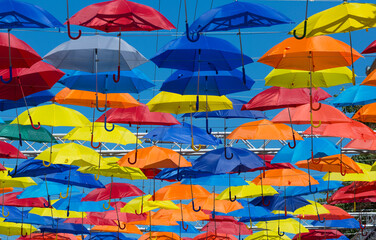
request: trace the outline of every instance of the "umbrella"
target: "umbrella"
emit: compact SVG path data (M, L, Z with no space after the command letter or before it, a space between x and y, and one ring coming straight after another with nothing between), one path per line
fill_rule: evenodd
M82 37L78 40L71 40L61 44L44 56L44 59L57 68L69 69L94 73L99 72L116 71L118 63L118 51L119 40L115 37L109 37L97 35L93 36ZM135 49L123 40L119 43L121 44L120 59L121 66L120 70L130 70L148 61ZM94 64L97 59L101 64Z
M33 239L40 240L77 240L77 238L75 235L66 233L33 233L24 237L22 236L16 239L21 240Z
M11 140L18 140L23 141L21 140L27 141L44 143L46 142L50 142L57 143L56 139L53 136L46 128L42 127L38 130L34 129L31 125L25 125L7 124L3 124L5 125L0 125L0 136Z
M363 122L376 122L375 113L375 111L376 103L372 103L363 106L353 115L352 119L357 120Z
M166 201L149 201L152 197L152 195L147 195L139 197L133 199L126 204L121 210L121 212L130 213L136 213L137 215L141 215L141 214L158 208L165 209L180 209L179 207L175 205L172 201L164 200Z
M349 88L342 92L331 102L334 106L338 107L349 106L359 105L363 105L371 103L376 102L376 99L372 97L372 93L376 90L376 87L372 86L362 85L356 85Z
M96 202L88 201L81 201L82 198L86 196L86 194L74 194L69 198L71 199L61 199L54 203L52 206L58 210L65 210L70 209L71 211L82 212L104 212L103 205L107 201L100 201ZM109 211L114 209L115 208L110 207Z
M4 219L1 219L0 226L0 234L2 235L11 236L20 235L24 235L23 230L23 228L27 229L31 229L25 231L25 237L27 234L27 232L34 232L38 230L30 224L22 224L11 222L4 222Z
M123 234L117 233L94 232L92 232L83 239L81 240L137 240L134 238L127 237Z
M12 145L3 141L0 141L0 158L8 158L8 159L12 158L16 158L27 159L27 157L15 147Z
M170 149L154 146L151 147L143 148L138 150L134 150L128 153L121 158L118 163L121 166L129 167L148 168L175 168L180 166L185 167L189 167L193 165L189 162L183 157L178 153ZM131 162L131 159L135 159L136 160Z
M215 232L220 234L241 235L250 235L253 233L252 230L248 229L246 224L240 222L232 221L220 221L217 223L212 222L214 221L210 221L210 222L203 226L201 230L199 231L206 232Z
M203 172L196 170L192 169L192 167L187 167L185 168L165 168L154 177L156 179L165 180L176 181L177 179L192 178L193 182L195 178L199 177L212 176L212 174L208 172Z
M59 84L60 83L71 89L89 91L95 92L97 89L99 93L133 93L139 93L145 90L154 86L154 84L150 82L150 79L141 71L136 68L130 71L120 71L120 81L116 83L117 82L112 81L108 81L108 77L116 73L117 72L102 72L95 74L85 72L77 71L73 71L70 73L68 73L59 80Z
M365 78L361 84L361 85L374 86L375 86L375 78L376 72L374 69L372 72L368 74L366 78Z
M376 150L375 140L369 140L355 139L351 141L346 145L345 144L344 148L349 149L357 149L372 150Z
M181 221L177 221L179 225L170 226L166 226L160 225L152 226L146 229L146 231L159 232L176 232L187 233L196 234L200 233L192 223L186 222L184 223L186 228L188 229L184 229ZM181 239L183 239L182 237Z
M81 224L63 223L59 223L59 224L55 226L47 225L43 225L39 227L39 228L42 233L46 232L55 233L68 233L77 235L78 234L90 234L89 230L88 230Z
M86 213L86 217L82 219L82 217L76 218L69 218L64 221L64 222L69 223L83 224L94 225L100 225L105 226L103 225L110 226L116 226L117 228L117 224L111 219L105 219L106 212L103 211L108 211L103 209L102 204L101 206L102 210L101 211L103 212L88 212ZM99 202L94 202L95 203L95 207L99 203L101 203L101 201ZM91 204L94 203L92 202L85 202ZM87 206L89 205L84 204ZM96 207L95 208L92 209L96 209Z
M184 222L185 221L192 221L209 220L209 216L204 213L205 212L199 211L194 211L190 205L185 205L180 203L179 205L178 203L179 209L175 210L159 209L153 217L158 218L166 219L167 218L172 220L173 221L177 221L181 220L182 221L183 229L185 229L186 228Z
M202 210L209 210L215 212L227 213L235 211L243 208L243 207L239 202L235 201L233 202L229 200L216 200L214 203L213 198L218 198L218 194L213 194L213 196L209 196L205 198L196 198L195 200L195 204L200 206ZM191 203L187 205L189 206L193 205Z
M236 240L238 239L234 236L230 234L216 233L210 232L206 232L208 233L203 233L198 235L193 238L193 240Z
M252 234L243 239L246 240L261 240L265 239L274 240L290 240L292 239L285 235L281 236L280 237L279 233L269 230L264 230Z
M324 205L326 204L322 205L328 210L329 210L330 213L325 214L321 214L321 217L325 217L327 221L328 220L339 220L353 218L353 216L352 216L344 210L338 207L330 205ZM310 220L317 220L318 218L318 216L316 215L312 215L306 214L302 216L300 214L299 218Z
M193 185L212 186L227 186L227 181L226 180L230 177L231 177L231 181L233 186L243 186L247 184L247 183L243 178L238 175L234 174L231 175L227 174L223 174L213 175L211 174L206 176L205 177L205 172L201 172L204 173L203 175L192 176L194 177L189 176L181 181L181 183L186 185L191 183L191 181Z
M51 100L54 96L51 91L47 90L37 92L25 97L28 106L36 106L40 105L40 104ZM26 106L25 103L24 99L20 99L16 101L8 100L0 100L0 109L1 111L5 111L7 110Z
M4 194L3 197L0 198L0 203L7 206L22 207L32 207L45 208L45 206L48 206L48 202L42 197L34 198L29 198L19 199L16 197L22 193L23 192L16 192L12 193Z
M271 203L267 206L263 206L262 201L263 201L261 197L258 197L253 200L249 203L255 206L260 206L265 208L270 211L275 210L284 210L287 212L293 212L302 207L306 206L310 204L307 200L302 197L298 196L294 197L289 197L281 195L276 195L272 196L269 196L265 197L264 201L266 200Z
M295 107L309 103L310 99L309 93L309 89L305 88L295 88L291 89L279 87L272 87L265 90L258 94L254 97L247 103L243 105L242 110L258 110L263 111L282 108L291 107ZM312 89L312 102L318 102L324 100L332 96L320 88Z
M267 196L271 196L279 193L272 187L267 185L265 186L261 186L257 185L250 181L247 181L248 185L239 186L235 186L231 187L231 190L234 195L237 196L238 199L243 198L252 198L257 197L262 195ZM227 188L215 199L222 200L228 200L229 198L229 188ZM263 189L260 188L262 187Z
M143 125L175 125L180 124L172 115L168 113L154 112L150 112L148 106L142 105L138 107L129 108L125 109L111 109L109 110L99 118L95 121L100 122L104 122L106 116L108 123L117 123Z
M30 158L30 159L23 161L18 167L17 171L15 171L16 169L12 170L9 174L11 176L15 178L22 177L35 177L47 174L67 171L69 170L69 166L63 165L53 164L48 168L43 167L43 163L39 161L35 161L34 158Z
M238 92L250 90L255 82L250 78L247 75L244 84L243 80L243 76L240 71L235 69L231 71L207 71L193 72L185 70L179 70L175 72L168 78L164 81L160 89L160 91L170 92L185 95L192 95L196 94L203 95L217 95L219 96Z
M267 229L276 232L280 233L280 230L283 230L285 232L296 234L299 233L307 233L310 231L297 221L293 219L283 219L281 220L263 221L258 222L256 225L258 228Z
M141 235L142 233L138 228L138 227L132 224L125 224L124 222L125 228L126 229L119 229L119 227L117 226L103 226L99 225L95 226L91 229L89 229L93 232L94 231L103 232L107 232L114 233L112 232L126 233L137 234ZM133 240L133 238L130 239Z
M319 184L315 186L318 192L322 192L333 190L337 189L342 186L343 186L341 182L339 181L329 181L327 182L321 179L318 179ZM287 196L299 196L310 195L311 193L308 187L294 186L290 187L286 187L285 194Z
M146 233L139 238L138 240L178 240L182 239L175 233L171 232L148 232L150 233Z
M59 195L60 193L61 192L66 190L66 186L64 184L53 182L42 182L37 185L31 186L26 188L22 193L17 196L19 199L30 198L36 198L42 196L46 196L47 194L47 197L54 195ZM72 191L73 193L77 193L80 191L76 188L72 187ZM49 188L49 192L46 192L46 184L48 184Z
M310 204L307 205L299 208L295 210L293 214L295 215L299 215L299 214L303 216L310 214L312 215L317 214L329 214L330 212L329 210L324 207L324 206L317 202L309 200L307 200Z
M352 83L352 74L351 70L346 67L337 67L311 72L306 70L284 69L275 69L270 72L265 78L265 86L274 86L288 88L309 88L312 81L312 87L327 87L336 86L341 84ZM318 60L321 61L321 59Z
M43 179L45 179L50 182L55 182L68 185L74 186L78 186L86 188L104 188L104 186L100 181L96 180L92 174L85 174L78 171L76 171L76 167L74 166L69 166L70 170L62 172L48 174L45 178L43 176Z
M265 172L265 176L263 177L260 175L253 180L252 182L259 185L261 183L260 179L262 178L265 185L280 186L306 186L310 185L309 182L313 184L318 184L317 180L316 180L303 171L295 169L272 169L274 170L269 170Z
M179 182L164 187L155 192L153 196L153 200L161 201L162 200L177 200L192 199L192 197L191 193L193 193L194 197L197 198L204 198L210 196L210 194L206 189L199 185L186 185L180 184Z
M328 220L324 223L322 223L318 221L313 221L311 224L316 227L326 227L339 229L338 228L354 229L358 229L360 228L359 223L356 219L352 218L348 218L350 219L334 220Z
M341 236L343 236L343 234L337 230L333 229L323 229L325 230L317 229L310 229L309 232L305 233L302 233L294 236L293 240L303 239L306 240L326 239L328 239L332 238L337 239Z

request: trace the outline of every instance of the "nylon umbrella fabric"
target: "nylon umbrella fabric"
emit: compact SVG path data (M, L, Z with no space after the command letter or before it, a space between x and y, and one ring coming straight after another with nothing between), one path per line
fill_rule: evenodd
M300 170L294 169L277 169L275 170L270 170L266 171L262 181L264 185L279 186L308 186L310 181L312 185L318 184L317 180L316 180L305 172ZM261 184L261 175L258 175L252 182L258 185Z
M32 238L32 239L41 240L77 240L77 238L76 236L72 234L62 233L33 233L23 237L22 236L16 239L21 240L26 240Z
M19 207L34 207L45 208L45 206L48 206L48 202L42 197L34 198L22 199L18 199L17 196L22 193L20 192L12 192L14 193L9 193L4 195L4 201L2 197L1 196L0 201L1 205Z
M189 185L183 185L178 182L164 187L155 192L153 196L154 201L155 200L179 200L190 199L192 198L191 193L191 186ZM192 185L192 192L196 199L197 198L203 198L207 197L211 195L206 189L199 185Z
M349 88L342 92L331 102L334 106L339 107L349 106L360 105L364 105L376 102L376 98L373 97L372 93L374 93L376 89L376 87L364 85L357 85Z
M307 205L299 208L295 210L293 214L295 215L299 215L299 214L303 216L310 214L312 215L316 214L317 215L328 214L331 212L324 207L324 206L317 202L309 200L307 200L310 204Z
M258 94L254 97L247 103L243 105L242 110L256 110L263 111L276 109L290 107L295 107L306 104L310 102L309 89L305 88L298 88L290 89L278 87L272 87L265 90ZM316 89L312 89L312 102L318 102L324 100L332 96L320 88Z
M12 158L16 158L27 159L27 157L20 151L17 148L10 144L4 141L0 141L0 158L8 158L8 159Z
M69 170L67 171L56 173L52 173L45 176L47 177L42 177L42 179L46 179L47 181L60 183L63 184L68 184L72 186L78 186L86 188L104 188L104 185L99 181L95 179L94 175L90 174L85 174L77 171L72 167L70 165L71 171L70 169L71 173L69 177Z
M93 36L84 36L77 40L72 40L63 43L58 46L45 55L44 59L57 68L82 71L94 73L97 72L101 72L116 71L118 66L118 62L119 48L118 50L119 40L115 37L106 37L104 36L97 35ZM136 67L148 61L146 58L134 48L124 41L122 39L120 50L120 70L125 71L131 70ZM97 69L95 65L95 54L100 62ZM88 59L92 59L92 61L88 61Z
M120 79L117 83L108 78L117 73L116 71L108 72L101 72L96 74L79 71L75 71L67 72L58 82L71 89L89 91L95 92L96 91L103 94L108 93L139 93L154 86L150 79L141 71L136 68L130 71L120 71ZM96 86L96 80L98 86Z
M91 229L92 231L107 232L113 233L114 232L126 233L137 234L141 235L142 233L138 228L137 226L131 224L127 224L124 230L118 228L118 226L103 226L99 225L95 226Z
M207 71L193 72L189 71L179 70L175 72L164 81L159 91L171 92L183 95L193 95L198 93L200 95L215 95L219 96L238 92L247 91L251 89L255 82L250 77L246 76L245 83L243 79L243 75L241 71L235 69L231 71Z
M210 174L209 176L199 176L192 178L193 177L183 179L180 183L187 185L191 183L191 181L193 185L210 186L225 186L229 185L227 183L230 176L231 179L231 185L234 186L242 186L247 185L247 182L242 178L241 177L234 174L231 175L227 174L222 174L214 175Z
M48 195L52 196L53 195L58 195L66 190L66 185L58 183L50 182L42 182L37 185L31 186L26 188L22 193L17 196L19 199L30 198L36 198L42 196L43 196L47 197ZM72 187L72 193L78 193L79 191L76 187ZM48 189L48 194L47 196L46 185L47 183L49 190Z
M62 223L60 223L55 227L56 226L47 225L43 225L39 227L39 228L42 233L46 232L55 233L59 232L60 233L80 234L90 234L89 230L81 224Z
M127 237L123 234L113 233L112 233L94 232L82 239L83 240L118 240L116 239L123 240L136 240L135 238L131 238Z
M317 179L317 181L320 183L317 185L315 185L315 189L319 192L326 192L329 188L329 191L338 189L338 188L343 186L341 182L339 181L331 181L328 183L325 181L321 179ZM296 186L292 187L288 187L284 190L284 194L287 196L299 196L310 195L311 193L308 187L305 187ZM328 189L328 185L329 183L329 187Z
M22 140L27 141L44 143L47 142L57 143L56 139L53 136L46 128L42 127L40 129L36 130L30 125L29 125L4 124L6 125L0 125L0 136L12 140ZM21 133L21 139L20 137L19 133L20 135Z
M376 40L374 41L369 45L362 51L362 54L367 54L376 52L376 47L375 49L376 45Z
M285 197L281 195L276 195L274 196L268 196L264 197L265 201L268 202L270 201L270 205L266 206L265 207L262 203L262 198L258 197L249 202L255 206L258 206L263 207L271 211L274 210L285 210L289 212L293 212L302 207L306 206L310 204L307 200L302 197Z
M116 223L113 220L104 218L106 213L107 212L87 212L86 216L83 220L82 217L76 218L70 218L65 220L64 222L68 223L85 224L91 225L108 226L115 226L117 227ZM104 210L103 208L102 206L102 210Z
M183 144L191 144L191 136L192 138L191 127L193 130L193 139L196 144L209 145L219 145L222 141L212 136L214 135L209 134L204 130L198 127L197 127L184 122L180 125L176 125L165 127L159 127L152 130L147 133L143 138L145 139L149 139L153 141L171 142L175 142Z
M312 224L313 226L318 227L324 226L333 228L338 229L342 228L349 229L358 229L360 228L359 223L356 219L352 218L348 218L350 219L334 220L326 220L325 223L321 223L318 221L313 221Z
M327 214L320 214L321 219L322 218L325 218L327 221L332 220L338 220L354 218L353 216L352 216L344 210L338 207L330 205L324 204L322 205L331 213ZM315 215L311 215L297 216L300 218L310 220L318 220L318 217L316 213Z
M108 184L103 188L95 189L86 195L81 201L97 201L113 199L120 198L135 196L140 196L145 194L145 193L135 186L131 184L123 183L111 183L113 184ZM110 195L110 191L111 189L111 193Z
M138 240L178 240L182 239L175 233L171 232L149 232L151 233L146 233L139 238Z
M34 158L29 158L18 165L17 170L18 171L12 170L10 173L10 175L16 178L21 177L34 177L41 176L47 174L57 173L67 171L69 170L69 166L65 165L59 165L51 164L51 166L47 168L43 166L42 162L38 161L35 161ZM73 167L76 168L78 167Z
M178 204L179 208L178 210L173 210L161 209L157 211L154 217L158 219L159 218L166 219L166 218L170 219L174 221L192 221L209 220L209 216L202 211L195 212L190 205L180 204Z
M257 197L262 195L267 196L272 196L279 193L272 187L267 185L260 186L262 185L257 185L251 182L252 181L247 181L248 185L239 186L235 186L232 182L231 192L235 195L236 195L237 199L244 198L252 198ZM222 200L228 200L229 198L229 187L222 192L218 196L216 199Z
M0 223L0 234L8 236L11 236L20 235L21 229L22 228L28 229L24 232L26 232L30 233L30 228L32 233L33 232L37 231L37 229L29 224L22 224L10 222L4 222L3 218Z
M253 231L248 229L246 225L243 223L239 222L221 221L217 223L215 223L211 221L202 227L201 231L204 232L216 232L222 234L241 235L251 235Z
M312 86L316 88L319 87L324 87L326 88L339 85L341 84L352 83L352 72L349 68L345 67L337 67L311 72L311 73L307 70L285 69L275 69L270 72L265 78L265 86L274 86L288 88L304 88L311 86L310 74L312 78ZM321 57L319 60L321 61Z
M208 233L203 233L194 237L193 240L227 240L234 240L238 239L234 236L230 234L217 233L207 232Z
M125 109L111 109L109 110L99 118L95 121L100 122L104 122L105 115L107 118L107 123L122 123L132 125L132 124L139 125L168 125L166 126L181 124L172 115L168 113L154 112L150 112L150 111L147 105L142 105L138 107L129 108Z
M34 93L30 95L25 97L28 106L37 106L43 103L50 101L54 96L51 91L45 90L43 91ZM5 111L11 109L19 108L21 107L25 107L25 103L24 99L20 99L16 101L2 99L1 101L0 99L0 111Z
M280 220L276 220L264 222L262 221L258 222L256 225L258 228L267 229L277 232L279 228L280 230L281 231L295 234L300 233L307 233L310 231L297 221L293 219L284 219Z
M154 177L155 179L166 180L176 180L178 176L178 175L182 178L191 178L194 182L194 178L200 177L211 176L212 174L208 172L203 172L196 170L192 169L192 167L188 167L186 168L178 168L180 169L174 168L165 168Z
M295 236L294 236L293 240L296 240L300 238L302 239L309 240L313 240L325 238L329 239L330 238L338 238L342 236L343 234L337 230L333 229L323 229L325 230L317 229L310 229L308 233L302 233Z
M36 185L36 183L32 178L28 177L14 178L8 175L8 172L9 171L14 170L11 168L7 168L7 171L0 171L0 187L3 188L11 187L24 188L34 185Z
M252 234L243 239L246 240L262 240L266 238L270 240L290 240L292 239L285 235L281 236L276 232L269 230L264 230Z
M366 78L365 78L361 84L362 85L372 86L376 86L375 83L376 77L375 79L376 75L376 71L374 69L372 72L368 74Z
M86 213L70 211L69 210L69 214L67 214L68 211L66 210L58 210L54 208L43 208L33 207L29 212L29 213L34 214L41 216L58 218L63 219L68 218L72 218L85 217L86 215ZM53 203L58 200L55 200L51 201Z
M145 231L162 232L176 232L183 231L181 232L185 234L187 233L196 234L200 233L199 230L196 229L194 225L188 222L184 222L186 228L188 226L187 230L182 227L182 222L180 221L178 221L179 226L164 226L162 225L158 226L158 225L150 227Z
M71 211L82 212L101 212L108 211L103 208L103 204L107 202L105 201L100 201L96 202L88 201L81 201L82 198L86 196L86 194L72 194L72 196L68 199L61 199L54 203L53 207L58 210L66 210L68 207ZM110 206L109 211L114 210L114 208Z
M227 213L238 210L243 208L243 207L240 203L236 201L232 202L228 200L216 200L214 205L214 203L213 198L217 198L218 194L213 195L212 193L212 196L208 196L207 198L197 198L194 200L196 206L199 206L204 210L214 211L215 208L215 212ZM186 206L188 206L192 207L192 203L190 203Z
M344 146L344 148L349 149L357 149L372 150L376 150L376 144L375 140L370 140L354 139Z
M117 165L112 166L108 165L106 165L102 162L100 167L95 166L91 166L81 167L77 170L83 173L93 174L97 174L101 176L109 177L114 176L112 177L117 177L125 179L138 180L142 179L146 180L147 178L143 172L138 168L132 167L121 167Z
M372 103L363 106L353 115L352 119L357 120L363 122L376 122L376 103Z
M327 181L330 176L330 180L345 181L360 181L371 182L376 181L376 172L372 171L371 172L372 166L367 164L363 164L358 162L358 166L362 169L363 173L350 173L343 176L339 173L328 173L322 178Z
M133 199L126 204L122 209L121 207L121 212L128 213L133 213L131 214L138 213L147 212L156 209L160 208L163 209L181 209L171 201L166 200L162 201L149 201L152 197L152 195L146 195L144 196L138 197Z

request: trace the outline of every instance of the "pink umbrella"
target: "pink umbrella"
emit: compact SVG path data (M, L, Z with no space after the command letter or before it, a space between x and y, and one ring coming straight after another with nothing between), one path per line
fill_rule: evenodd
M6 194L1 198L0 199L0 205L8 206L21 207L31 207L46 208L46 206L49 206L48 202L43 197L33 198L28 198L18 199L17 196L22 193L20 192L16 192L12 193Z
M351 141L343 148L352 149L358 149L371 150L376 150L376 141L374 140L369 140L355 139Z
M246 224L242 223L243 222L231 221L221 221L217 222L215 221L211 221L205 225L200 231L209 232L215 232L224 234L239 235L250 235L253 233L252 230L248 229Z

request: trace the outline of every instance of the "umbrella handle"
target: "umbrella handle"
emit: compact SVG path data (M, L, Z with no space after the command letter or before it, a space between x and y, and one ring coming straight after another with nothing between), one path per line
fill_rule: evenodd
M195 209L195 206L194 201L192 198L192 207L193 211L197 212L201 211L201 207L200 205L198 209Z
M268 200L268 204L265 204L264 194L263 196L262 194L262 202L263 206L267 207L268 206L272 203L270 202L272 201Z
M345 176L347 173L346 168L345 168L343 173L343 165L341 162L340 167L340 172L342 176Z
M17 172L18 164L15 166L14 173L15 174L11 174L11 171L8 170L8 175L12 177L14 177L15 176Z
M325 217L321 220L319 213L318 215L318 220L320 223L324 223L326 221Z
M45 208L50 208L51 206L50 200L50 196L48 194L47 199L48 197L48 202L47 206L44 202L43 204Z
M247 227L249 226L245 224L245 225L248 230L252 230L252 226L251 217L250 219L250 227Z
M212 128L209 129L208 117L207 119L206 117L206 130L207 134L211 134L212 132Z
M9 69L9 80L7 81L6 82L3 78L3 76L0 76L0 81L5 84L9 84L12 80L12 66L10 66Z
M314 164L319 164L321 162L321 158L318 158L318 160L313 160L315 159L313 153L313 151L311 151L311 162Z
M107 210L111 207L110 202L111 204L111 199L109 199L108 203L108 207L105 206L105 203L103 203L103 207L106 211Z
M312 111L319 111L321 108L322 104L321 103L317 103L320 105L316 108L314 108L312 103L311 106Z
M143 213L143 203L141 206L141 210L140 213L138 213L136 208L135 213L137 215L142 215Z
M285 232L280 232L280 228L278 226L278 235L281 237L285 235Z
M196 148L194 144L194 140L192 136L191 141L192 143L191 148L196 152L200 151L202 147L202 146L200 143L198 148Z
M227 160L231 160L233 158L233 154L232 152L229 158L227 155L227 147L224 147L224 155Z
M106 131L111 132L114 130L115 126L114 123L111 129L108 129L107 126L107 118L105 114L104 123L104 127Z
M99 166L98 168L98 173L96 174L94 174L95 180L99 181L97 180L99 180L100 173L99 175L100 171Z
M69 193L69 184L67 188L66 196L62 196L61 191L60 194L59 193L60 197L60 198L65 199L68 197Z
M186 231L187 231L189 226L188 227L188 223L185 227L184 225L184 221L182 221L182 228Z
M120 221L118 221L117 224L119 228L119 229L123 230L127 227L126 226L123 222L123 226L122 227Z
M318 189L317 186L315 191L312 191L312 186L310 181L310 177L309 180L309 190L311 194L317 193L318 191Z
M97 146L94 146L93 141L94 136L92 132L91 137L91 147L95 149L98 149L101 145L100 141Z
M48 167L52 164L51 159L51 153L50 155L50 159L48 164L45 163L44 158L42 161L44 167Z
M186 35L187 39L191 42L197 42L199 40L200 36L200 34L198 33L193 33L191 37L191 34L189 32L189 26L187 21L186 24ZM196 36L196 37L193 36L197 35Z
M230 190L229 193L229 199L231 202L235 202L237 198L235 194L234 199L232 199L231 192Z
M113 74L113 81L116 83L118 83L120 79L120 65L118 65L117 72L117 77L116 74Z
M27 231L24 235L23 232L23 228L22 226L20 232L21 230L21 234L20 235L25 238L27 235Z
M180 175L180 167L178 167L177 171L177 175L176 180L178 181L182 181L183 177L184 176Z
M362 236L366 236L367 234L367 232L362 231L366 228L364 227L366 226L362 225L361 220L358 220L360 229L361 229L361 232Z
M3 199L2 212L2 216L5 218L9 216L10 213L9 210L7 214L4 214L5 209L4 206L4 201Z
M76 40L80 38L82 33L81 30L78 30L78 36L74 37L71 35L70 24L69 19L67 22L67 29L69 38L73 40Z
M107 106L107 101L106 101L104 109L100 109L98 103L98 96L96 93L96 109L100 112L105 112L106 111L108 107Z
M135 153L135 158L134 162L131 162L129 157L128 159L128 163L132 165L136 164L137 160L137 149Z
M297 36L296 34L296 30L293 31L293 35L296 39L300 40L306 37L307 29L307 18L304 22L304 31L302 36Z
M296 143L295 134L292 135L293 139L293 146L292 144L291 146L289 141L288 145L290 149L294 149L296 147Z
M312 112L310 112L310 116L311 126L315 128L319 128L320 127L322 123L321 120L320 120L318 125L314 125L313 120Z
M36 127L34 126L32 118L30 114L29 113L29 118L31 125L33 129L37 130L41 128L40 122L38 122L38 126Z

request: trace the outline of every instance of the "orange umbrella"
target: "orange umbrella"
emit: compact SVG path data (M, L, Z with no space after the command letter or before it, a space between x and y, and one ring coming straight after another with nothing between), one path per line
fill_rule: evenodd
M268 120L264 119L263 120L255 121L243 124L235 129L226 139L250 139L257 140L255 139L282 140L293 140L293 136L291 133L293 130L287 125L278 123L274 123ZM296 140L304 140L298 133L294 131L294 135L296 135Z
M117 232L134 234L139 234L141 235L142 233L138 228L136 225L131 224L127 224L123 223L123 226L125 226L125 229L119 228L116 226L98 225L91 228L91 231L105 232Z
M361 85L376 86L376 70L374 70L369 74L368 74L366 78L365 78L361 84Z
M206 232L208 233L203 233L193 238L193 240L236 240L238 239L234 236L230 234L216 233Z
M352 119L353 119L364 122L376 122L376 103L373 103L365 105L361 108L353 115Z
M131 224L138 225L160 225L171 226L175 226L179 225L177 222L171 219L165 218L160 218L159 216L155 217L156 213L154 212L150 211L144 214L147 214L147 218L145 220L139 221L134 221L130 222Z
M313 184L319 184L317 180L316 180L310 176L305 172L297 169L273 169L265 172L265 176L261 178L261 174L255 178L252 182L258 185L262 184L276 186L307 186Z
M337 67L350 66L352 63L350 46L340 41L328 36L314 36L316 37L305 38L301 40L298 40L293 37L287 39L278 44L265 53L258 61L259 62L269 65L275 68L284 69L290 69L310 71L317 71ZM359 58L362 57L356 50L352 49L353 55L353 61L355 61Z
M156 192L154 194L150 200L162 201L163 200L184 200L193 198L191 193L193 193L194 197L197 198L206 198L210 196L211 195L206 189L199 185L183 185L179 182L163 187Z
M153 147L149 147L131 151L121 158L118 162L119 165L125 167L133 167L145 169L152 168L167 168L188 167L192 167L191 163L189 162L183 157L178 153L170 149L155 146L151 146ZM131 159L135 159L135 161L131 163Z
M139 238L138 240L178 240L182 239L175 233L171 232L149 232L151 233L146 233Z
M158 210L154 216L152 216L158 219L169 219L173 221L195 221L208 220L210 219L209 215L208 215L201 211L196 212L190 206L181 203L176 205L181 209L172 210L166 209L162 209ZM184 224L182 224L183 226L184 228Z
M215 194L215 196L209 196L205 198L199 198L195 199L195 205L201 206L202 209L214 211L218 212L227 213L238 210L243 208L243 207L240 203L236 201L232 202L229 200L215 200L215 207L214 205L214 201L213 197L216 198L220 195L219 194ZM192 203L189 203L188 206L192 206Z
M54 101L61 104L65 104L83 106L94 108L95 107L100 108L98 107L113 108L129 108L134 107L141 106L141 103L134 99L130 94L126 93L111 93L105 94L79 90L71 90L68 88L64 88L54 97Z

